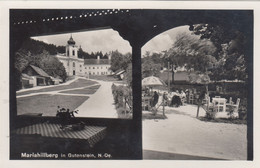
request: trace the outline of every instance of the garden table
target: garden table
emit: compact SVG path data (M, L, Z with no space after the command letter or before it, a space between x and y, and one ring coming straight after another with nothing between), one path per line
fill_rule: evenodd
M82 140L86 141L89 146L89 147L93 147L96 143L100 141L105 137L106 133L106 127L96 126L85 126L85 128L84 129L75 131L67 129L64 130L60 129L60 125L59 124L49 123L45 122L47 123L40 123L20 128L16 129L15 133L19 135L39 135L44 138L55 138L64 139L69 140L67 139L78 140Z

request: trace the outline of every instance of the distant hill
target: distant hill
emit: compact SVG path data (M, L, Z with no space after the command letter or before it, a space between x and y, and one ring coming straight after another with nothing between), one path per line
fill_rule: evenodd
M37 55L47 51L50 55L55 55L58 53L65 53L66 47L64 46L57 46L53 44L48 44L44 42L32 39L29 39L25 41L24 42L21 47L22 50L25 51L29 52L29 50L32 55ZM80 46L78 53L79 58L90 59L96 59L98 55L99 57L100 55L100 59L106 59L108 58L108 54L107 53L103 54L102 51L97 52L93 53L94 52L90 53L90 54L82 50L82 49Z
M44 43L44 42L32 39L28 39L22 44L21 49L22 49L26 51L31 51L29 52L33 55L37 55L43 53L43 51L47 51L50 55L56 55L58 53L65 53L65 46L58 46L51 44Z

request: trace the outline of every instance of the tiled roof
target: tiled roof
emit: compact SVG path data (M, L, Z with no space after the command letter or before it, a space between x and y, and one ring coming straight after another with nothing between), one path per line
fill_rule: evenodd
M40 68L32 65L30 65L35 71L37 73L41 76L46 77L50 77L47 73Z
M84 62L85 65L110 65L110 62L112 62L108 59L85 59Z

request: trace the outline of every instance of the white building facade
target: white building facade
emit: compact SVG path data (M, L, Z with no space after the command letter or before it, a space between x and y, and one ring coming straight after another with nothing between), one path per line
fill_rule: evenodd
M109 75L113 73L110 69L111 65L110 63L111 59L110 55L108 59L100 59L100 56L97 57L97 59L85 59L78 58L78 47L74 44L76 44L72 37L73 36L71 36L67 43L66 48L66 50L64 54L57 54L56 56L63 64L66 70L68 76L83 76L87 77L90 75Z
M85 74L89 76L90 75L111 75L112 73L111 69L110 71L111 63L110 55L108 59L100 59L99 55L97 58L98 59L85 59L85 64L84 62L85 70Z

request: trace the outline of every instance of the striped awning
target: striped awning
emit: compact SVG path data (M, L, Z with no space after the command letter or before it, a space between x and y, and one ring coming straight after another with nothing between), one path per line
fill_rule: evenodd
M106 134L106 127L94 126L85 126L85 128L84 129L79 131L65 130L60 129L60 125L59 124L45 123L38 123L40 124L36 124L17 129L15 132L20 135L32 135L39 134L43 137L54 138L75 139L79 139L87 141L90 147L92 147L98 142L104 138Z

